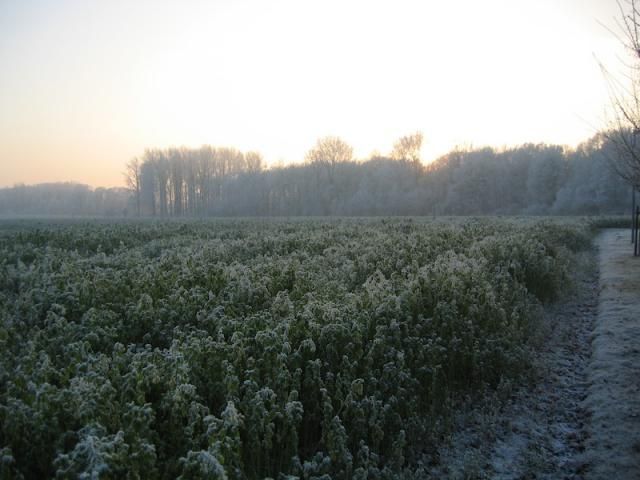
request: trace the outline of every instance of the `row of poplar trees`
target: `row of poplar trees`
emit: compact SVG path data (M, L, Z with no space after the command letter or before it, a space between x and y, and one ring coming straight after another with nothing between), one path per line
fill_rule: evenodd
M125 173L127 186L133 194L137 216L200 216L210 214L223 202L225 194L237 196L239 192L225 192L225 183L237 176L263 173L263 159L260 153L253 151L244 153L234 148L205 145L198 148L147 149L141 157L134 158L127 163ZM323 177L333 184L336 166L353 161L353 148L338 137L328 136L319 139L313 148L306 154L305 163L313 169L312 177ZM400 138L395 144L390 158L409 161L418 166L423 137L420 132ZM268 204L272 201L267 193L263 203Z

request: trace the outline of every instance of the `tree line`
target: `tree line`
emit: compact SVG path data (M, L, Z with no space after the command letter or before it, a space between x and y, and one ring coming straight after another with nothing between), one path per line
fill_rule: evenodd
M548 144L527 144L510 148L457 148L426 166L420 161L421 133L400 138L389 155L375 155L363 161L354 159L352 147L338 137L322 137L306 155L303 163L271 168L264 168L262 156L256 152L242 152L233 148L206 145L195 149L187 148L151 149L126 164L127 189L95 189L75 184L51 184L35 186L19 186L0 190L0 214L64 214L157 217L242 216L418 215L551 214L609 214L624 213L630 196L629 187L610 165L618 152L611 135L599 134L574 149Z
M136 212L144 216L212 215L217 216L396 215L553 214L588 214L621 213L627 205L628 189L610 166L610 160L616 153L615 145L604 135L598 135L574 149L554 145L528 144L506 149L482 148L456 149L427 166L419 160L423 136L419 132L399 139L388 156L376 155L364 161L354 160L352 147L338 137L322 137L308 152L303 163L263 170L261 156L256 152L243 153L234 149L206 146L196 149L147 150L142 158L129 161L127 172L128 185L135 199Z

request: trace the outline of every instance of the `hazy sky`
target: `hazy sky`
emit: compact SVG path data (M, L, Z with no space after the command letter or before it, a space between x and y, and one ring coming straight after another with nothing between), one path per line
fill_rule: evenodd
M122 185L123 163L148 147L222 145L261 151L268 163L300 161L319 136L339 135L354 146L356 155L363 159L375 150L386 154L397 137L420 129L425 136L424 161L429 161L458 144L508 145L531 141L574 145L592 135L603 120L608 92L594 56L613 66L622 52L615 38L598 21L613 27L618 14L615 0L419 0L359 1L355 0L65 1L0 0L0 185L70 180L101 186Z

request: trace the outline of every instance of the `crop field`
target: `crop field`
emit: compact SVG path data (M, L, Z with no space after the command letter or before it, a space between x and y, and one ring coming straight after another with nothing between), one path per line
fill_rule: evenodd
M172 222L6 222L0 225L0 478L58 478L375 479L420 476L452 428L455 410L507 385L525 380L532 372L532 353L540 341L541 306L559 297L570 284L573 256L591 245L591 231L586 223L542 220L468 219L446 222L414 219L235 220Z

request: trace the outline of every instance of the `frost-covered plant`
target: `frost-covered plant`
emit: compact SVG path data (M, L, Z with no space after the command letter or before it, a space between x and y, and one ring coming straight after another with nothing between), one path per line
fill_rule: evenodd
M394 478L420 471L419 460L431 454L448 430L453 409L464 400L518 380L529 369L540 303L555 298L565 287L572 253L588 245L587 229L576 223L481 220L453 223L433 223L422 220L355 220L267 222L249 221L42 225L17 229L0 237L0 478L212 478L245 479L272 478L335 479Z

